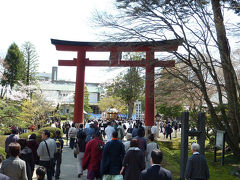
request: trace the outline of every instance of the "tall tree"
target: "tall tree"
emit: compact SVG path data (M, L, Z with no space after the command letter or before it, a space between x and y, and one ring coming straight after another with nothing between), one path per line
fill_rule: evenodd
M123 114L127 113L127 107L123 101L120 97L110 96L105 96L107 97L103 97L99 102L98 105L100 109L102 112L106 112L108 109L109 108L114 108L118 110L118 112L122 113Z
M132 114L134 109L134 105L135 101L139 98L142 93L143 93L144 81L140 75L139 74L138 68L132 67L128 69L126 74L121 74L115 78L111 84L107 87L108 89L108 93L117 97L119 97L127 104L128 108L128 118L132 118Z
M32 43L28 42L25 42L22 46L21 50L23 54L24 58L25 65L26 71L24 81L23 83L27 85L29 85L33 83L36 79L36 75L38 66L38 55L36 51L35 47Z
M9 48L6 56L4 60L4 64L5 68L3 75L2 81L1 82L2 86L8 86L8 84L11 88L12 89L14 85L18 83L18 81L24 81L25 73L25 67L23 55L16 44L14 43L12 44L11 44Z
M173 0L169 1L165 0L116 0L117 7L122 12L116 15L96 13L95 17L95 22L100 26L118 29L117 33L111 34L105 34L110 38L115 37L115 40L131 39L148 41L163 40L171 38L183 38L183 43L181 51L176 52L172 52L172 58L178 62L183 63L190 73L186 74L175 68L171 69L165 68L169 73L174 76L185 82L189 82L200 91L208 108L212 122L215 126L215 128L223 130L227 133L226 139L228 144L236 155L240 155L240 150L239 146L240 138L239 97L239 85L236 79L235 70L232 66L230 56L230 45L227 40L225 29L226 24L224 24L221 8L219 0L211 0L212 4L205 0L191 1L193 0ZM212 93L207 92L210 86L215 91L215 95L218 100L217 104L220 108L220 114L215 109L216 104L212 100ZM238 1L222 1L222 3L230 3L230 7L234 7L237 11ZM226 109L225 103L228 105ZM220 51L218 55L217 51Z

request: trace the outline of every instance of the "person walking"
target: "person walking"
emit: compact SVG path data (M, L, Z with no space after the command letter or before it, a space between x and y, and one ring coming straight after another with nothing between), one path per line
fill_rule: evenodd
M118 140L118 132L116 131L115 130L112 134L112 140L106 143L106 145L104 146L102 158L101 163L101 167L100 172L101 170L101 175L103 175L103 178L110 179L110 180L123 175L120 175L120 173L122 166L122 162L125 155L125 150L124 146L122 142Z
M89 127L86 128L85 126L84 132L86 135L86 142L89 142L93 137L93 136L95 133L94 125L92 124L90 124Z
M70 147L72 150L74 148L75 140L76 140L77 130L75 126L75 123L72 123L72 126L69 130L68 135L70 138L69 148Z
M125 131L123 127L121 122L119 122L118 125L117 129L118 135L118 139L122 141L125 135Z
M185 173L185 179L188 180L208 180L209 178L209 170L205 157L199 153L200 147L200 145L196 143L193 143L191 146L191 151L193 155L192 156L188 158Z
M27 141L27 145L32 151L34 160L34 164L37 164L38 166L39 162L39 158L37 154L37 150L39 146L39 145L36 139L36 135L34 132L33 135L32 133Z
M69 138L68 134L69 135L70 124L67 120L65 123L65 131L67 142Z
M145 166L145 155L138 147L138 142L136 139L132 139L130 145L130 147L124 158L123 163L122 170L121 168L120 174L124 175L124 180L132 180L139 179L139 176L142 170L144 170Z
M171 134L173 130L172 131L172 127L169 122L166 127L166 138L167 140L169 135L171 141Z
M113 127L111 122L108 122L107 125L106 129L105 127L105 132L107 136L107 142L111 141L112 139L112 135L114 131L115 133L115 128Z
M151 134L149 137L150 142L147 144L147 148L146 152L147 156L146 161L146 168L150 168L151 166L151 152L155 149L159 149L159 148L158 144L154 142L154 135Z
M104 143L101 139L101 134L100 132L96 132L94 136L94 139L91 140L87 143L84 155L82 161L82 166L83 170L87 169L88 170L87 175L87 179L92 180L95 178L100 178L100 165L102 157L102 152L104 144Z
M64 144L63 140L61 136L61 133L58 129L55 133L55 137L54 139L56 143L57 151L54 155L56 162L56 168L55 175L55 179L59 179L61 171L62 155L63 144Z
M13 142L17 142L18 138L19 140L18 129L14 127L13 127L11 131L11 134L6 138L5 143L5 151L7 155L6 156L8 159L8 152L7 154L8 150L8 145Z
M151 162L152 166L151 167L147 169L142 171L140 175L139 180L172 180L171 172L168 170L161 167L160 163L162 162L163 156L162 152L158 149L154 149L151 154Z
M137 124L134 124L134 127L132 131L132 136L133 138L137 136L138 128Z
M2 164L0 171L0 173L1 173L7 176L12 180L28 180L27 176L26 167L26 163L22 160L19 157L21 148L20 144L16 142L13 142L8 145L8 152L9 158L3 161Z
M47 172L47 180L52 180L52 176L54 175L54 170L55 164L54 155L57 151L56 141L50 138L50 133L48 130L44 130L42 133L42 140L43 140L40 144L37 150L37 153L40 158L40 160L39 164L44 167L46 168Z
M138 130L136 139L138 140L138 144L141 151L142 150L145 154L147 146L147 142L145 138L144 137L144 133L145 135L144 129L140 128Z
M128 133L126 135L126 140L128 140L123 142L125 148L125 152L127 152L130 147L130 143L132 138L132 134Z
M77 137L76 146L78 146L79 152L77 155L77 160L78 160L77 164L78 174L79 179L83 174L82 161L84 154L86 146L86 135L83 129L83 124L80 124L80 126L79 130L77 134Z
M32 150L28 147L27 148L27 143L26 139L21 138L21 139L18 140L19 145L20 143L21 149L20 153L19 158L25 161L26 165L26 168L28 180L32 180L32 178L34 170L35 165L34 160L33 154Z

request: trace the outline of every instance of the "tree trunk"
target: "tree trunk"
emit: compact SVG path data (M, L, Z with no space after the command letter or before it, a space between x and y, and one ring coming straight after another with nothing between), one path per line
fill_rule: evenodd
M134 106L134 101L130 101L128 104L128 119L131 119L132 117Z
M225 86L228 100L228 117L233 136L228 135L227 133L227 137L235 139L236 138L235 144L229 144L229 145L233 151L235 150L239 150L240 129L240 125L239 120L240 120L238 96L237 93L237 87L234 74L235 72L233 68L230 56L230 49L227 37L226 36L226 32L222 14L221 9L220 0L211 0L212 8L214 16L214 19L217 36L218 46L219 51L221 60L224 77L225 82ZM234 152L235 155L236 154L240 154L239 152Z

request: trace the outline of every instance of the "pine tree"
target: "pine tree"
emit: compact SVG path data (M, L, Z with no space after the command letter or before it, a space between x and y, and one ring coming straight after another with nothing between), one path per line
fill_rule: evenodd
M36 79L36 75L38 66L38 57L37 53L33 44L29 42L25 42L22 46L22 52L24 57L24 61L26 70L24 81L25 80L23 83L27 85L29 85L33 83Z
M17 45L18 44L13 43L9 48L6 56L4 60L4 70L3 77L1 82L2 86L7 86L9 85L11 89L12 89L14 85L18 83L20 81L24 81L25 75L25 67L23 55L19 49Z

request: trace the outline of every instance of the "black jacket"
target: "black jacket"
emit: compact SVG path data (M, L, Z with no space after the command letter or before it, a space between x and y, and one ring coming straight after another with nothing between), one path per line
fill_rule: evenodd
M27 147L23 148L20 152L20 156L18 157L26 162L26 168L28 180L31 180L32 179L32 175L33 173L35 164L32 150L30 148Z
M163 168L159 165L155 165L151 167L146 170L143 170L140 175L139 180L172 180L171 173L170 171Z
M139 178L139 176L142 170L144 170L145 166L145 159L144 152L139 149L140 150L133 150L129 149L129 150L126 154L123 161L123 166L125 167L125 171L124 180L138 180Z
M187 163L185 173L185 178L188 179L209 179L209 171L208 166L206 160L204 156L200 154L193 154L190 158L189 156Z

